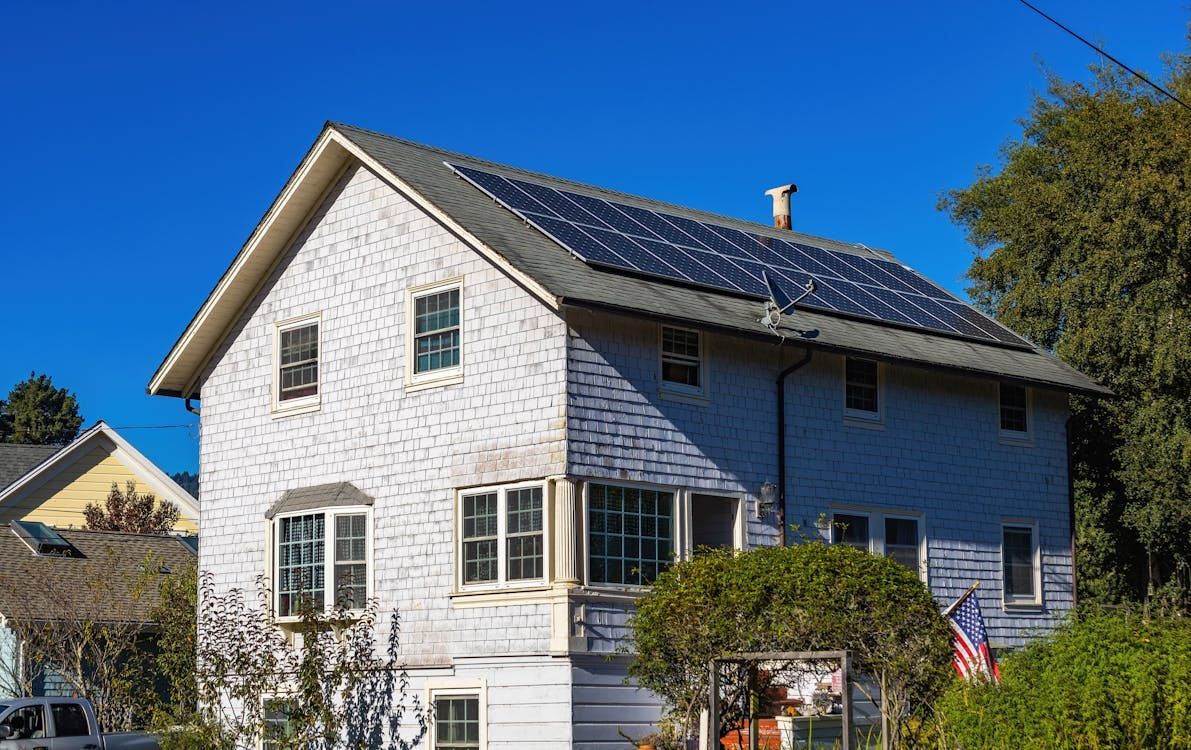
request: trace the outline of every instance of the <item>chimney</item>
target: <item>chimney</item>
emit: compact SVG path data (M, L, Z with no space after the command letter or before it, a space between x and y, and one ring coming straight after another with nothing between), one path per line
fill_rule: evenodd
M773 200L773 221L776 228L789 230L792 226L790 208L790 194L797 192L797 186L793 184L787 184L765 191L765 195L771 196Z

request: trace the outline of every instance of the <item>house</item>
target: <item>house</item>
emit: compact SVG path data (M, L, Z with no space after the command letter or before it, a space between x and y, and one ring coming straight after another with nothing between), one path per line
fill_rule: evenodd
M148 383L149 393L201 402L202 547L199 564L224 587L248 587L262 573L273 582L275 613L284 626L303 596L330 604L340 591L402 609L404 654L436 717L430 747L513 747L619 748L618 730L641 735L658 714L655 697L624 683L626 621L636 596L658 570L702 544L748 547L819 536L893 557L918 573L943 604L979 579L991 636L1000 645L1019 644L1030 631L1052 627L1072 605L1072 542L1065 433L1069 393L1103 394L1105 389L951 297L880 251L674 206L532 173L330 122ZM813 256L817 291L781 316L767 304L766 275L784 304L809 280L791 265L794 252ZM841 289L891 303L861 311Z
M123 490L129 481L134 482L138 492L152 492L160 501L172 503L180 510L175 532L193 534L198 531L199 513L197 500L181 487L106 423L101 420L64 447L0 443L0 524L21 520L35 521L61 528L81 528L85 525L84 508L91 503L102 505L114 482Z
M104 624L133 638L151 627L152 613L158 602L159 581L165 576L177 574L195 563L194 538L74 529L55 529L39 522L17 520L0 526L0 698L73 694L73 689L56 671L33 663L24 644L28 636L78 642L89 625Z

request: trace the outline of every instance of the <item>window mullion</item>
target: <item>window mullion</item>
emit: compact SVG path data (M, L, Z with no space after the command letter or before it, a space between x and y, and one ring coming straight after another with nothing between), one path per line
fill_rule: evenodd
M338 583L335 577L335 564L337 548L336 542L337 528L337 515L329 511L325 513L326 522L324 526L324 570L323 609L334 606L338 598Z
M497 493L497 575L496 582L501 585L507 584L507 488L501 488Z

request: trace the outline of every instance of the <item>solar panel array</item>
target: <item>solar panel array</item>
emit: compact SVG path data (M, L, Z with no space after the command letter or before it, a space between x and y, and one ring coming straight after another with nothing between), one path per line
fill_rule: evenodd
M595 265L763 299L769 297L763 271L793 299L813 279L817 289L799 305L988 342L1029 346L1025 341L924 278L895 262L757 234L729 227L554 188L477 169L447 163L458 174L587 263Z

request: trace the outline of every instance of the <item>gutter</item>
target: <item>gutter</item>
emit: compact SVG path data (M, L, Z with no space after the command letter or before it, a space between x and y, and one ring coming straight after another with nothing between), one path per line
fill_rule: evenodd
M813 355L813 350L809 347L804 350L803 358L781 371L776 378L777 420L778 501L777 514L777 520L780 531L779 546L785 546L787 534L786 513L786 427L785 388L787 377L811 362Z

